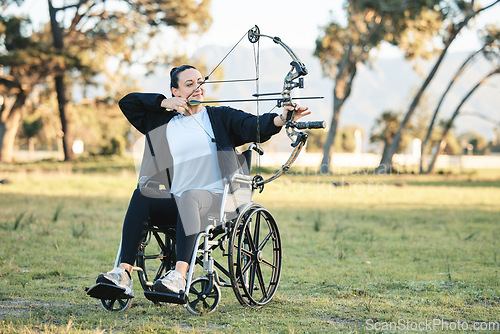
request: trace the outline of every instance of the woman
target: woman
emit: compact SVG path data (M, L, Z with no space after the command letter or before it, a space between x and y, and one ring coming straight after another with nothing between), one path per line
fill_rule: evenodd
M194 250L197 233L204 230L205 216L211 209L220 207L223 188L222 178L235 170L236 166L234 156L235 147L257 140L265 141L280 131L287 114L294 107L285 107L282 115L268 113L258 117L229 107L212 107L188 102L193 101L204 101L205 90L201 73L194 66L184 65L173 69L170 73L172 98L166 98L162 94L140 93L130 93L119 102L120 108L131 124L146 136L148 144L145 149L138 186L133 195L123 225L120 266L107 273L99 275L97 282L112 284L125 288L125 293L133 298L131 275L138 247L148 222L152 220L154 225L176 225L177 252L175 269L170 271L154 283L154 290L160 292L181 293L185 288L190 259ZM294 120L310 114L309 109L296 106ZM163 192L151 191L150 185L163 184L168 190ZM257 128L261 132L257 136Z

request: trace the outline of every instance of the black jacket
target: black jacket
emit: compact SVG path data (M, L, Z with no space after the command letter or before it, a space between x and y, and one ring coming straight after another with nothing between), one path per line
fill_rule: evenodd
M170 182L173 175L173 165L166 137L166 124L179 113L163 109L160 105L165 96L161 94L149 93L130 93L119 101L120 108L131 124L141 133L149 136L152 145L145 145L139 180L139 186L143 186L150 180L155 180L170 188ZM278 115L274 113L267 113L258 117L248 113L228 107L216 107L206 106L207 111L213 130L218 153L219 165L222 177L227 177L240 168L236 157L235 148L246 143L257 141L257 126L260 130L260 141L264 142L270 139L272 135L277 134L282 128L274 126L274 118Z

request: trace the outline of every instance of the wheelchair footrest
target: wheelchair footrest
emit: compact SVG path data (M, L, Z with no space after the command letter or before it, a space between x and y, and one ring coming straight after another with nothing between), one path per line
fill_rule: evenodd
M129 299L134 297L126 294L125 293L126 290L123 288L115 285L103 283L98 283L90 288L86 288L85 290L89 296L95 298L105 300L114 300L119 298L122 299Z
M162 293L163 292L149 291L144 291L144 294L147 299L152 301L155 302L161 302L179 304L183 304L187 303L185 301L184 294Z

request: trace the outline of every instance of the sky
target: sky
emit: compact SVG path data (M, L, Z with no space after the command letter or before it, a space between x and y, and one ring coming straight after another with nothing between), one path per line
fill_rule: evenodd
M320 28L330 22L331 15L341 22L344 18L342 7L344 0L254 0L250 1L236 0L211 0L211 15L213 19L212 25L208 32L201 36L192 36L186 42L177 37L170 38L177 48L190 54L200 47L211 45L216 45L230 47L236 43L246 31L255 25L258 25L262 33L279 37L292 48L303 48L314 49L316 40L320 33ZM33 20L48 20L48 15L36 15L40 13L47 13L47 2L42 0L26 0L24 10L29 11ZM456 51L471 50L477 47L477 41L473 33L464 31L453 44L450 51ZM477 23L481 26L488 22L500 25L500 5L481 14ZM382 48L380 56L385 57L391 57L399 55L397 48L386 46ZM480 4L487 5L495 0L479 0Z
M280 37L298 48L304 47L313 48L315 40L319 33L319 27L329 22L331 9L338 13L342 13L342 1L329 0L291 0L287 1L281 0L230 1L225 0L212 0L211 14L214 19L210 30L202 37L202 44L218 44L223 43L229 45L238 40L244 32L257 24L262 33Z
M201 37L193 37L190 44L199 46L214 45L220 45L230 47L239 40L246 31L255 25L259 26L261 33L279 37L292 48L303 48L314 49L316 40L320 33L320 28L330 22L332 16L341 22L344 20L342 5L344 0L255 0L251 1L223 0L212 0L211 11L213 22L209 31ZM476 49L478 43L474 33L463 31L451 48L450 52ZM483 26L486 22L500 24L500 5L497 6L481 14L477 24ZM381 57L393 57L400 54L395 47L384 46L381 51ZM481 4L485 5L489 4L495 0L478 0Z

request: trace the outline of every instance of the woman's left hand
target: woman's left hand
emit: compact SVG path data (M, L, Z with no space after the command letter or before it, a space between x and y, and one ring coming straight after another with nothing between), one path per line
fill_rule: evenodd
M308 107L301 107L301 106L297 104L294 106L286 106L284 107L284 111L282 116L285 121L288 113L288 112L295 111L292 121L296 122L297 121L301 118L310 114L312 112L308 111Z
M285 121L288 113L289 112L295 111L294 114L292 121L296 122L298 120L303 117L308 115L312 112L308 111L308 107L301 107L297 104L293 105L295 106L285 106L282 115L276 117L274 121L275 125L280 127L285 125Z

